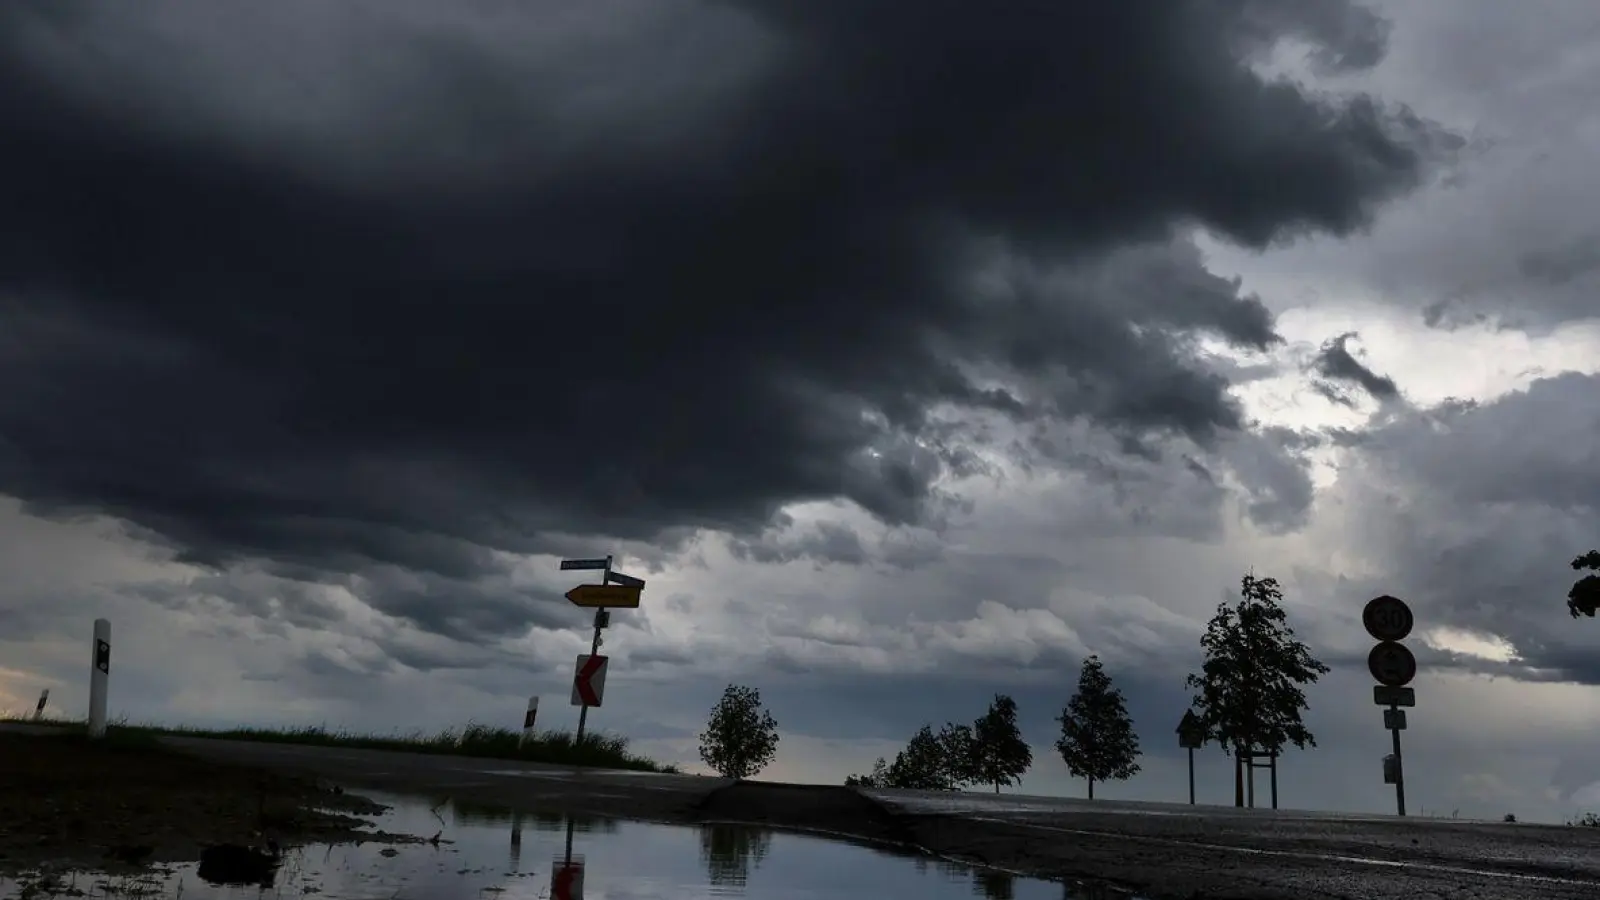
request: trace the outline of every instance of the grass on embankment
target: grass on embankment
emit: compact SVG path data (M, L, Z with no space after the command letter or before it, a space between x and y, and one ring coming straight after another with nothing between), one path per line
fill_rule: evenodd
M590 733L579 743L571 731L544 730L520 745L521 732L472 723L430 734L419 730L408 733L372 734L310 726L294 728L260 728L208 729L184 726L136 725L120 721L108 723L107 737L121 740L170 736L363 749L389 750L468 757L514 760L546 764L656 772L678 772L675 766L661 764L629 752L627 737ZM45 719L36 721L32 717L6 716L0 722L82 729L86 723L82 720Z

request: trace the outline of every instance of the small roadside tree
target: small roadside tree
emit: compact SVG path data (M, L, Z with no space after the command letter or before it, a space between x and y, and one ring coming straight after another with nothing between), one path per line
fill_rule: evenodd
M700 756L705 763L724 778L746 779L756 774L773 761L779 739L775 720L761 704L759 692L753 688L730 684L710 715L706 731L700 734Z
M948 776L954 790L961 790L967 785L975 783L987 783L977 768L978 755L973 725L947 723L939 734L938 739L946 764Z
M1090 655L1082 664L1077 690L1058 719L1063 730L1056 746L1072 776L1086 778L1089 799L1093 800L1095 781L1124 780L1141 771L1137 759L1141 753L1123 695L1112 683L1097 655Z
M1568 596L1568 606L1572 617L1577 618L1580 614L1592 618L1600 607L1600 574L1589 574L1576 581L1570 590ZM1572 561L1571 566L1574 570L1600 573L1600 549L1579 556Z
M1201 641L1205 655L1201 673L1188 675L1185 685L1197 691L1193 703L1207 739L1216 739L1235 760L1236 806L1244 806L1243 755L1259 751L1278 753L1289 742L1300 748L1317 745L1300 714L1307 706L1303 685L1313 683L1330 669L1313 657L1288 624L1281 590L1275 578L1256 578L1250 573L1241 580L1241 597L1235 606L1220 604Z
M924 724L890 763L879 757L868 775L851 775L845 781L846 786L868 788L890 788L947 791L959 790L970 778L965 774L969 768L970 728L966 726L947 725L936 735L929 724Z
M843 786L870 789L887 787L888 767L886 761L882 756L875 760L869 773L865 775L852 774L846 777Z
M963 775L970 776L970 782L994 785L995 793L999 793L1002 784L1016 784L1032 764L1031 748L1021 736L1017 721L1017 708L1013 699L1006 695L997 694L988 711L974 722L971 731L970 748L966 755Z

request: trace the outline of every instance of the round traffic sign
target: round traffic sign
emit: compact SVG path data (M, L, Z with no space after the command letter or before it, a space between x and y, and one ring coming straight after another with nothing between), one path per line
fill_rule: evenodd
M1374 646L1369 653L1368 664L1370 673L1380 684L1390 687L1400 687L1408 684L1414 679L1417 669L1417 664L1414 656L1407 646L1391 641L1383 641Z
M1373 638L1380 641L1402 641L1412 631L1414 624L1414 617L1407 604L1398 598L1384 594L1369 601L1363 609L1362 618L1364 627Z

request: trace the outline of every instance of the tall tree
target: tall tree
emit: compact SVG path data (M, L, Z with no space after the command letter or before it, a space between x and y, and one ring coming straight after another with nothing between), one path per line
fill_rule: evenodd
M1141 771L1136 759L1142 754L1121 692L1113 684L1097 655L1091 655L1082 663L1077 690L1058 719L1063 730L1056 746L1073 777L1086 777L1089 799L1093 800L1095 781L1124 780Z
M1032 764L1031 749L1021 735L1017 722L1017 706L1008 695L997 694L988 711L973 723L970 750L967 756L970 780L983 784L992 784L998 794L1002 784L1016 784Z
M771 714L762 705L758 691L753 688L730 684L709 716L707 728L700 736L700 756L705 763L723 777L743 779L753 776L770 763L775 756L778 742L777 725Z
M1235 606L1220 604L1201 641L1205 656L1201 673L1188 675L1185 685L1197 691L1193 701L1208 739L1216 739L1235 760L1236 806L1244 806L1243 756L1248 752L1278 753L1290 742L1297 747L1315 746L1314 736L1303 724L1301 713L1307 706L1303 685L1314 683L1330 669L1312 656L1304 643L1296 639L1282 604L1283 596L1276 579L1246 575L1241 580L1241 598Z
M1593 618L1600 605L1600 575L1591 574L1582 577L1574 583L1568 594L1569 611L1574 619L1581 614ZM1570 565L1574 570L1583 571L1600 572L1600 550L1589 552L1574 559Z

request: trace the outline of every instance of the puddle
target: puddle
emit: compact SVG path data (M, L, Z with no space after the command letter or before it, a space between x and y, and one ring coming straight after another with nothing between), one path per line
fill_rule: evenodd
M710 897L786 900L845 897L1020 900L1124 900L1133 898L817 838L744 826L663 825L624 820L518 813L440 798L435 800L362 792L394 809L374 823L384 831L428 837L442 832L441 844L379 844L321 845L287 851L268 886L232 887L210 885L199 877L198 864L163 867L136 878L69 872L50 881L0 879L0 897L175 898L315 898L319 900L521 900L673 900Z

